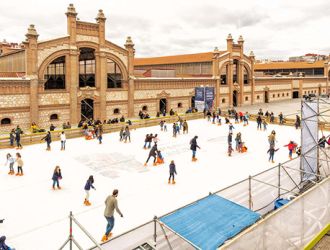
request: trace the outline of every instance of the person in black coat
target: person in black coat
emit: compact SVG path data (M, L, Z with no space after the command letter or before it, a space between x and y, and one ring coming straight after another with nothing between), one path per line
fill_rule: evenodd
M62 179L61 170L59 166L56 166L56 167L53 174L52 178L53 182L53 188L55 191L55 186L57 183L57 188L60 189L61 189L60 185L59 184L59 180Z
M20 128L18 125L15 131L15 137L17 148L18 149L22 149L22 146L20 140L21 142L21 134L23 134L23 132Z
M158 148L157 147L157 143L155 143L153 147L151 149L149 153L149 155L144 165L145 166L147 166L147 164L150 158L153 157L154 157L153 165L156 166L156 161Z
M300 127L301 123L300 117L297 115L296 114L295 128L298 129Z
M198 136L195 136L192 140L191 138L190 144L190 148L192 151L192 161L197 161L196 154L197 148L199 148L200 150L200 148L197 143L197 140Z
M260 130L263 128L262 127L262 120L261 115L258 115L257 120L257 130L261 129Z
M175 184L176 183L174 179L175 174L177 174L176 169L176 167L174 161L172 160L169 166L169 171L170 175L168 180L168 184L170 184L171 183L171 179L172 177L172 184Z
M52 141L51 136L51 135L50 131L48 131L45 137L44 137L40 140L45 140L47 144L47 149L45 150L50 151L51 150L51 146L50 145Z
M15 249L10 247L5 243L6 239L6 236L1 236L0 239L0 250L15 250Z

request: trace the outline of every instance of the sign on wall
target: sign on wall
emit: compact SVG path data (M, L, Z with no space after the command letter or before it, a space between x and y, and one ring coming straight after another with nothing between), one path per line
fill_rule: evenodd
M195 107L196 107L198 111L202 111L205 109L210 109L213 107L214 97L214 87L196 87L195 90Z

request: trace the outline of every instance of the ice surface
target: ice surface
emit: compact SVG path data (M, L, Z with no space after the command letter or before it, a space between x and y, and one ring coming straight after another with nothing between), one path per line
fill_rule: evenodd
M268 144L267 137L271 130L275 129L277 133L277 146L281 149L275 153L276 163L286 161L288 157L288 149L283 147L290 139L300 143L300 130L285 126L269 125L267 131L257 131L255 122L246 127L235 124L234 135L238 132L242 132L242 138L248 148L248 152L243 154L233 153L232 157L226 156L228 125L216 126L204 120L189 121L189 134L173 138L170 126L168 132L161 132L158 126L131 131L132 143L120 143L118 133L106 134L102 146L95 140L87 141L81 138L67 140L67 151L60 151L60 142L52 142L52 151L47 153L45 144L26 146L21 152L24 163L24 177L19 177L7 175L8 167L4 165L7 152L14 154L16 150L0 150L0 218L6 218L4 224L0 224L0 235L8 236L8 244L20 250L57 250L67 238L69 233L69 221L67 217L71 209L82 225L86 227L93 237L99 241L104 233L106 222L103 216L104 201L114 188L119 188L118 204L125 217L121 218L116 214L115 226L113 232L117 235L152 219L154 215L160 216L177 208L229 185L275 165L268 162ZM144 139L146 133L159 133L159 146L166 161L164 165L153 167L150 160L147 168L142 166L148 155L148 151L143 149ZM84 185L89 175L94 175L96 191L92 190L90 199L92 206L84 207ZM61 166L63 178L60 183L63 189L53 191L51 176L56 165ZM175 160L178 174L175 185L167 185L169 160ZM199 135L198 142L201 148L197 153L198 162L191 162L190 139L195 135ZM93 244L74 226L74 236L85 249Z

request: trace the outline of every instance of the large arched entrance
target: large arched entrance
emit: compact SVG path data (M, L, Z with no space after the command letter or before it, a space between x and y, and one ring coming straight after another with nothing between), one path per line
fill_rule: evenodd
M195 96L192 96L191 99L191 108L195 108Z
M159 109L162 114L164 112L167 113L167 101L164 97L163 99L160 99L159 105Z
M81 118L82 120L93 119L94 115L94 100L90 99L83 99L81 102Z
M234 90L233 93L233 106L236 107L237 107L237 100L238 94L236 90Z
M269 103L269 92L267 91L264 92L264 97L265 103Z

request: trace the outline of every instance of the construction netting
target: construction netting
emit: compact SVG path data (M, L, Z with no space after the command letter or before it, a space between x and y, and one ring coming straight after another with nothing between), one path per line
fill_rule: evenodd
M240 235L228 242L222 247L219 249L234 249L236 250L245 249L303 249L308 242L330 222L330 208L329 204L330 196L330 177L328 177L295 199L284 207L276 211L248 229Z

